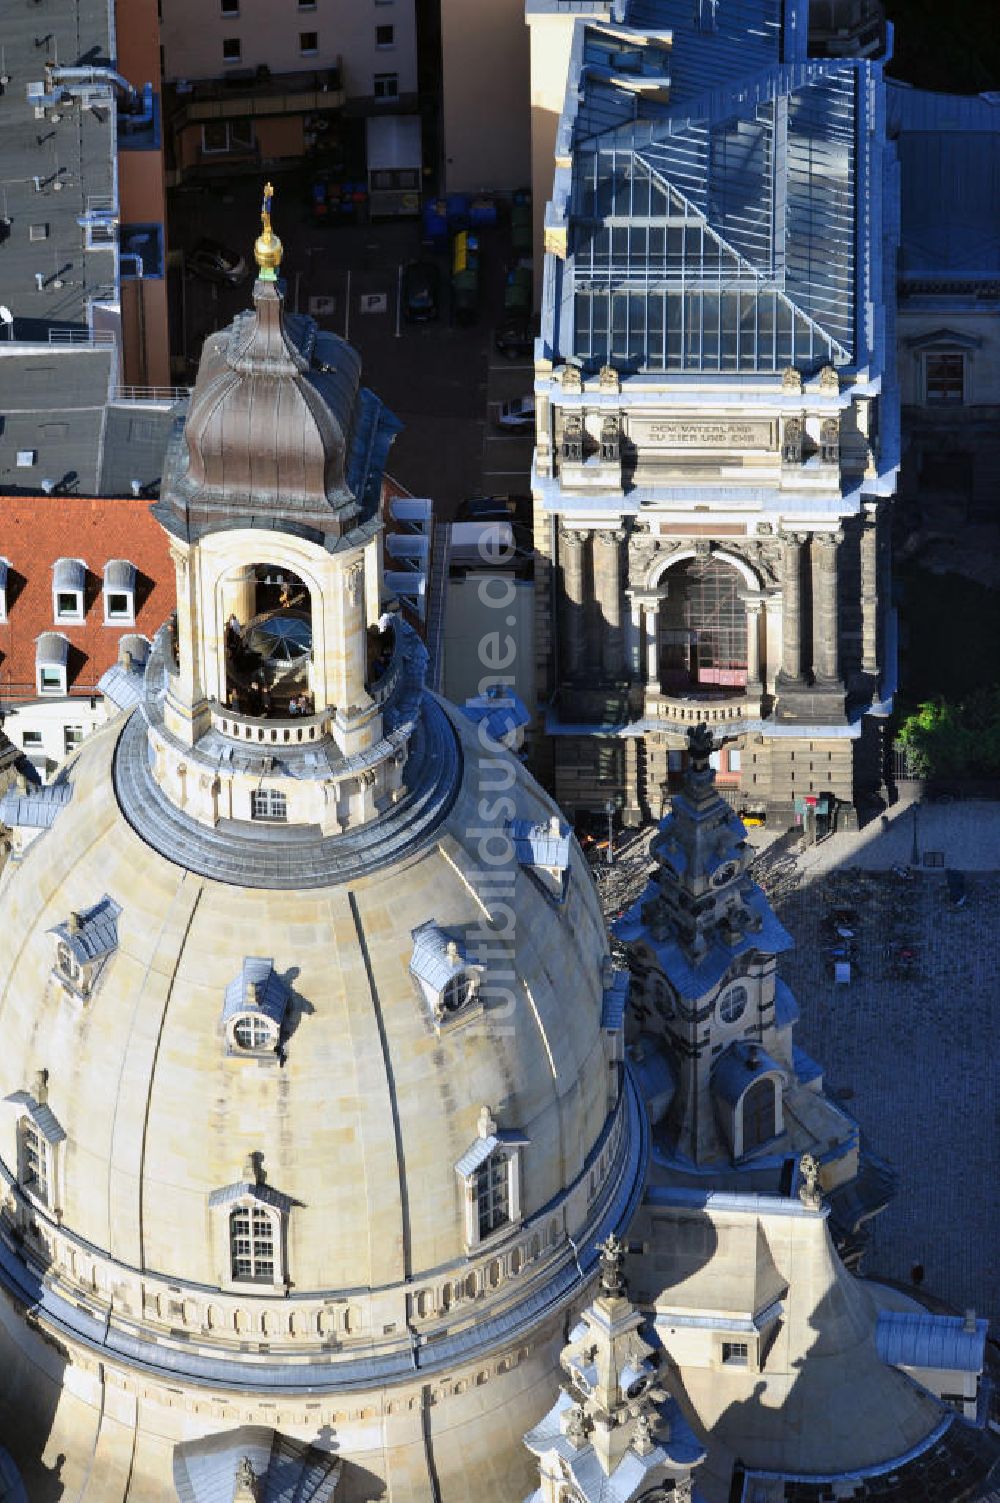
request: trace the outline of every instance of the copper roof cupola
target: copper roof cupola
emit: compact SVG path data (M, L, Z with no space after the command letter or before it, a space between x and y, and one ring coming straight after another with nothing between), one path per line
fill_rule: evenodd
M398 423L361 383L361 362L356 352L339 336L319 330L313 318L285 313L282 283L276 278L284 251L271 226L271 184L265 187L262 231L253 248L260 272L253 289L253 306L205 343L183 435L177 433L168 451L161 496L153 512L169 532L190 541L208 530L246 526L279 528L313 538L328 547L370 519L377 506L382 467Z

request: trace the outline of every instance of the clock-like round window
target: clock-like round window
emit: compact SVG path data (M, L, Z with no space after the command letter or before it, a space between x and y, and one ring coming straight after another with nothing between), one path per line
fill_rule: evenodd
M736 985L729 988L722 996L719 1002L719 1016L724 1023L731 1024L739 1020L746 1008L748 1000L748 989L742 985Z
M261 1018L252 1015L239 1018L234 1025L233 1034L237 1047L244 1050L262 1050L273 1046L273 1031L270 1025Z
M471 1001L475 990L474 978L467 973L459 972L448 980L441 994L440 1007L443 1012L449 1014L457 1013Z

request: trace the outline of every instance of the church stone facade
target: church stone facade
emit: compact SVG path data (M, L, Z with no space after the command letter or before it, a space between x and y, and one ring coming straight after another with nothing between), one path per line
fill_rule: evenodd
M886 136L880 61L809 57L795 6L701 7L659 0L636 20L579 17L573 31L565 102L556 135L554 187L546 212L542 327L536 362L537 439L533 482L538 586L540 723L551 739L538 754L565 808L602 810L610 793L628 824L659 814L664 794L680 784L687 728L703 718L720 737L719 782L744 810L801 811L807 800L843 817L880 783L880 728L892 707L896 641L889 586L889 515L899 457L893 321L897 204L896 160Z

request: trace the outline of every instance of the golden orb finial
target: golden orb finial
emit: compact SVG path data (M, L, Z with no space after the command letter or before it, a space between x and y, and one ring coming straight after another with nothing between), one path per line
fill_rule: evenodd
M262 232L255 242L254 253L259 270L259 277L263 280L274 280L283 255L282 241L273 233L271 222L271 210L274 190L272 183L268 182L264 185L262 210L261 214Z

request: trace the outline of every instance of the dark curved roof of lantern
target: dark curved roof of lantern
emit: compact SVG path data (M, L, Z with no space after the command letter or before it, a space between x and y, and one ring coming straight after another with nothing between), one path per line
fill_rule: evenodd
M254 306L206 341L185 422L177 426L168 446L160 497L152 512L168 531L190 541L210 531L256 527L294 532L333 547L376 518L385 459L399 424L377 398L360 384L361 362L357 352L338 336L320 331L312 318L284 313L280 284L258 279L253 290Z

